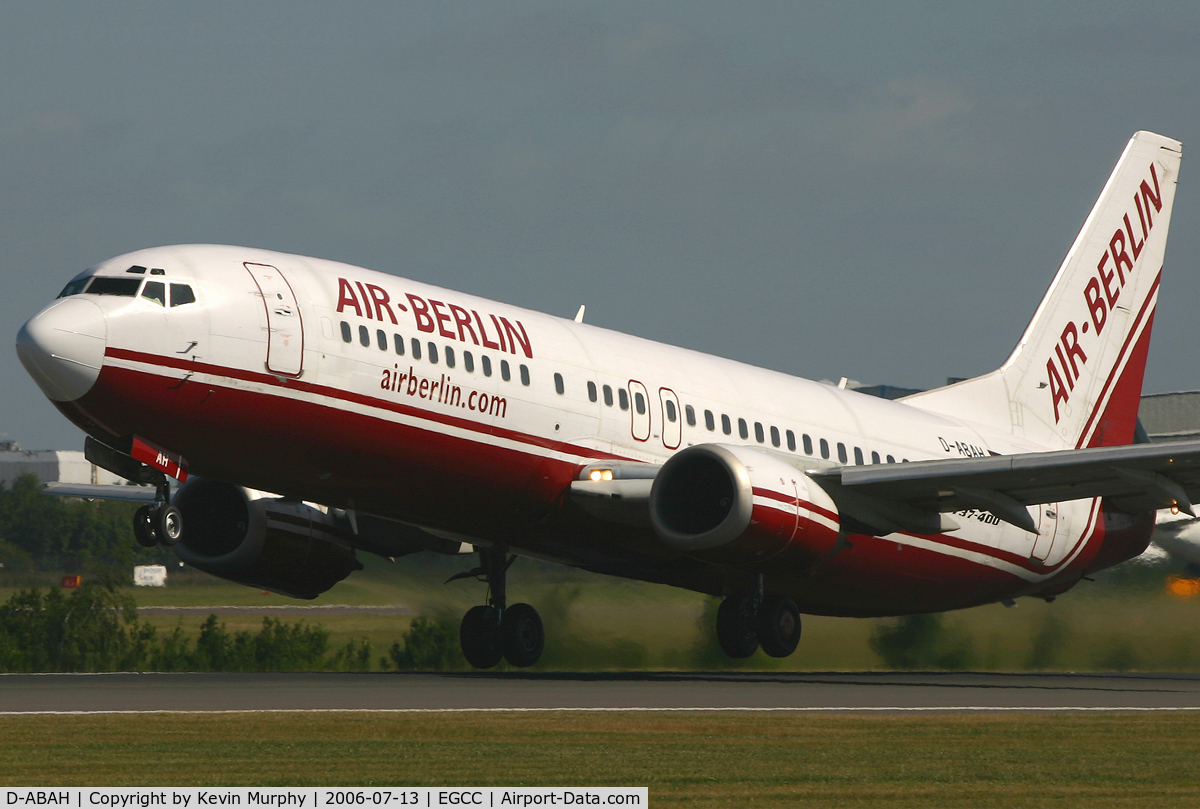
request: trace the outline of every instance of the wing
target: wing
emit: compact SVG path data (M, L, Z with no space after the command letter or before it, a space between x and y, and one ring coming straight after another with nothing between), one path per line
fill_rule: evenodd
M153 487L126 485L76 484L57 482L50 482L42 490L43 494L91 499L99 499L118 500L134 502L151 503L155 501L156 491Z
M850 466L808 472L812 479L828 491L843 512L872 527L911 530L905 523L930 524L920 518L966 509L985 510L1016 526L1036 533L1036 526L1025 506L1103 496L1118 510L1137 512L1173 507L1192 515L1191 499L1200 493L1200 440L1165 444L1146 444L882 465Z

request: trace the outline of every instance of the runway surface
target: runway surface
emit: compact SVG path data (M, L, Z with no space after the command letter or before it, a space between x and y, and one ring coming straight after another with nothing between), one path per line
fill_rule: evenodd
M562 709L609 710L869 710L1200 710L1200 676L1153 674L836 673L689 673L567 674L478 673L463 674L347 673L239 674L86 674L0 675L0 713L65 712L307 710L539 710Z

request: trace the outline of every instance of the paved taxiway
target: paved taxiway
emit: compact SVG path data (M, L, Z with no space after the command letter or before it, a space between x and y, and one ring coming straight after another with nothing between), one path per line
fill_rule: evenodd
M331 615L366 614L389 616L417 615L416 611L411 608L401 605L368 606L358 605L283 605L261 606L222 606L144 606L136 608L140 616L148 615L205 616L210 614L223 615L285 615L295 618L316 616L325 617Z
M990 709L1200 709L1200 676L1150 674L827 673L734 673L540 674L504 673L441 674L353 673L237 674L89 674L0 675L0 712L311 710L628 709L919 710Z

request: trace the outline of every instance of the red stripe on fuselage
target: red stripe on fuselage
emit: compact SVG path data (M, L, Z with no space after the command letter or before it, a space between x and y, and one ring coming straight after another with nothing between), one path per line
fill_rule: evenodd
M763 497L810 510L835 522L839 522L839 514L833 512L793 495L789 495L769 489L754 487L752 491L754 495Z
M147 426L147 435L197 458L196 472L315 501L339 505L352 496L361 511L383 514L487 538L529 536L513 545L539 549L539 533L569 534L584 559L589 548L643 560L673 556L652 541L653 533L630 529L614 534L609 526L570 521L559 498L577 472L580 464L543 457L538 448L598 456L594 451L543 439L524 441L524 434L370 397L265 374L120 349L110 349L112 358L260 384L267 390L178 379L148 371L106 365L94 393L81 402L79 411L129 433ZM1009 572L941 552L862 537L820 569L819 577L808 577L799 565L780 565L774 570L827 599L825 610L813 604L809 611L842 614L875 601L875 615L887 607L871 594L883 595L889 586L913 594L916 581L937 581L944 600L936 603L936 594L911 595L944 608L978 602L980 596L996 592L998 597L1032 585ZM335 400L324 403L284 395L287 388L466 429L479 435L497 435L527 446L507 448L433 429L337 408ZM837 521L837 513L778 492L760 488L754 493ZM1008 554L943 535L938 544L980 552L1012 564ZM553 514L554 522L535 531L532 521ZM829 527L812 521L804 530L829 534ZM1024 569L1041 575L1054 571L1017 562ZM334 467L334 479L321 483L321 472ZM862 576L851 585L844 577L853 571ZM902 572L894 566L902 561L913 567ZM826 588L829 581L841 581L839 588Z
M1065 559L1057 565L1049 567L1038 565L1029 558L988 545L979 543L945 534L921 535L904 532L903 535L919 538L963 550L977 552L1035 573L1046 573L1055 572L1067 564L1069 560ZM840 524L839 514L827 510L795 496L760 487L755 487L752 494L800 508L805 508ZM1094 515L1089 521L1085 534L1093 527ZM825 530L827 527L813 521L813 525ZM1097 512L1093 505L1092 513Z
M480 433L508 439L533 446L579 456L583 458L633 460L627 457L575 445L454 416L340 389L271 374L118 348L111 347L105 350L108 357L260 384L278 388L291 389L416 417Z

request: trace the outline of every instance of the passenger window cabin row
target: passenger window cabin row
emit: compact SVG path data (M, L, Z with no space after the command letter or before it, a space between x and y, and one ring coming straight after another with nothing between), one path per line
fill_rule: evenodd
M799 446L795 433L789 429L783 432L775 425L767 427L756 421L753 425L754 441L765 445L769 439L771 446L779 448L785 444L789 451L798 452L801 446L805 455L814 456L818 449L821 459L831 460L833 454L829 442L821 437L815 445L811 435L801 434ZM601 385L589 380L586 384L588 400L596 404L602 399L605 406L627 411L632 407L638 415L645 415L648 404L642 392L636 390L631 397L626 388ZM374 336L377 347L383 351L393 350L396 355L405 356L407 347L401 334L388 335L383 329L377 329ZM457 363L455 348L443 345L440 350L447 368L455 368ZM744 441L750 440L751 428L746 419L738 417L736 434ZM439 363L439 347L434 341L425 343L426 357L431 364ZM720 432L727 436L733 436L733 421L728 414L720 414ZM372 345L371 330L361 324L358 328L358 341L364 348ZM475 358L470 350L462 350L463 369L471 374L475 371ZM850 453L844 443L836 442L836 459L843 464L850 464ZM717 431L717 418L711 410L705 409L703 415L705 428L710 432ZM421 361L423 350L422 342L414 337L409 344L412 359ZM492 376L492 360L487 354L479 354L480 366L484 376ZM696 411L692 405L685 405L684 418L689 427L697 427ZM566 387L562 374L556 371L552 376L557 395L565 395ZM348 322L340 321L341 335L345 343L353 343L353 330ZM675 402L668 399L665 403L666 418L673 423L678 419ZM852 447L854 465L866 465L866 459L861 447ZM519 364L519 373L522 384L528 387L531 383L530 373L526 364ZM508 360L501 359L499 364L501 378L505 381L512 379ZM871 451L871 464L885 463L878 451ZM888 453L886 463L895 463L896 459ZM907 457L899 462L908 463Z
M796 435L791 429L785 430L782 437L779 428L773 425L767 428L760 422L755 421L753 425L754 440L761 445L767 443L768 433L771 446L778 448L785 442L788 450L795 453L798 449ZM819 438L816 447L810 434L802 434L800 438L804 454L813 457L817 448L822 459L831 460L830 443L824 438ZM743 440L749 440L751 429L746 419L738 417L737 422L737 434ZM728 436L733 434L733 422L728 414L720 414L721 433ZM849 455L846 445L841 442L836 442L836 458L842 464L849 464ZM716 418L711 410L705 409L704 414L705 428L711 432L716 432ZM860 447L853 447L853 464L865 466L866 462L863 451ZM686 405L685 410L688 426L696 426L694 410L691 405ZM885 462L878 451L871 451L870 456L872 465ZM888 454L885 463L896 463L895 456ZM900 462L908 462L907 458L902 458Z
M765 428L761 422L753 422L754 441L765 445L769 436L771 446L779 448L786 442L787 449L792 452L799 451L795 433L790 429L781 434L779 428L773 425ZM831 460L830 443L822 437L815 446L811 435L802 434L801 439L804 455L813 456L818 448L822 459ZM616 402L620 410L627 411L630 406L629 395L624 387L617 388ZM836 459L843 464L850 464L850 454L844 442L836 442ZM737 434L743 440L750 440L751 428L745 418L737 418ZM712 410L705 409L703 413L705 428L711 432L716 432L717 419ZM641 392L634 392L633 397L633 407L640 416L645 414L647 405ZM614 407L613 388L605 383L599 389L606 407ZM733 435L733 421L728 414L720 414L721 433L727 436ZM895 457L889 454L883 457L876 451L870 451L871 464L890 463L896 463ZM696 411L692 405L685 405L684 414L687 426L697 427ZM678 418L675 402L669 399L665 403L665 416L672 424ZM597 384L593 381L587 381L588 400L595 404L599 398ZM854 465L866 465L866 459L861 447L852 447ZM560 396L566 392L562 374L554 373L555 390ZM899 462L908 463L908 458L902 458Z
M432 364L438 364L442 359L448 368L455 369L458 363L457 353L451 345L439 347L437 343L429 341L424 344L414 336L407 345L412 360L421 360L423 356ZM406 356L406 342L402 335L395 333L391 335L381 329L376 329L373 341L382 352L392 350L396 356ZM463 350L461 354L463 369L470 374L476 371L476 357L470 350ZM493 362L488 354L479 354L479 367L485 377L493 376ZM371 329L361 324L358 328L358 342L364 347L370 347L372 343ZM354 332L350 324L341 320L340 329L343 342L352 344ZM499 362L499 374L503 381L510 381L512 377L511 365L502 358ZM528 365L520 364L518 370L521 383L526 386L532 384Z

